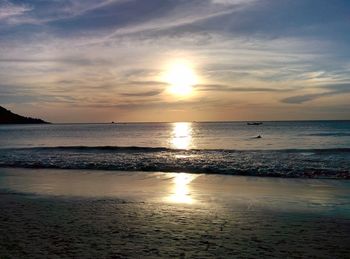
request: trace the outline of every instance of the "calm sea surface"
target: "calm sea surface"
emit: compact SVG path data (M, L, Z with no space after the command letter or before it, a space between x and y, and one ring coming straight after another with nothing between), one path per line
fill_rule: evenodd
M175 123L77 124L28 125L8 125L0 126L0 167L52 168L120 170L165 171L271 176L302 177L320 177L347 178L350 174L350 121L295 121L293 122L265 122L261 125L249 125L245 122Z

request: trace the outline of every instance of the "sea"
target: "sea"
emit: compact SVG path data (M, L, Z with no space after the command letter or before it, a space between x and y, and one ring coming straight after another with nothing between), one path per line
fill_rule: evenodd
M0 125L0 167L13 168L37 168L111 170L117 173L121 171L174 172L217 174L282 177L319 178L350 178L350 121L266 121L259 125L250 125L246 122L187 122L165 123L127 123L93 124L48 124L26 125Z

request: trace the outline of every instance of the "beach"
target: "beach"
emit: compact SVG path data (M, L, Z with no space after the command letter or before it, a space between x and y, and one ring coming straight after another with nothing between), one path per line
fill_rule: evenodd
M224 258L301 258L350 259L350 14L350 0L319 1L235 0L0 0L0 259L83 258Z
M196 174L145 172L118 172L81 170L13 169L1 168L0 173L0 188L1 192L0 207L0 258L7 258L152 258L156 257L205 258L287 257L292 258L349 258L350 228L350 190L348 181L340 180L267 178Z

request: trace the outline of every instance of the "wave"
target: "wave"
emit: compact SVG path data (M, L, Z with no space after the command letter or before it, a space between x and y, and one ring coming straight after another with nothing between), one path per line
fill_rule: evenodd
M109 146L63 146L59 147L40 147L0 149L0 167L43 168L70 169L112 170L121 171L150 171L173 172L202 173L262 176L295 177L318 177L341 178L350 178L350 148L308 149L253 150L199 149L182 150L163 147L141 147L133 146L129 147Z

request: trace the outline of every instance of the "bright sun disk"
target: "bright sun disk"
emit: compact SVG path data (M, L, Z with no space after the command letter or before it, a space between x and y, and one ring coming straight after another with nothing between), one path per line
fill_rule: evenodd
M172 64L168 69L165 76L165 81L170 85L169 90L172 94L184 96L188 95L192 92L193 88L193 86L197 84L197 78L193 70L190 65L184 62L179 62Z

